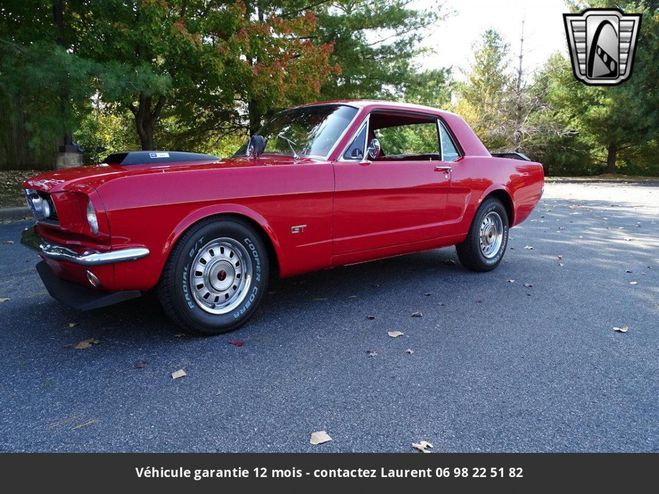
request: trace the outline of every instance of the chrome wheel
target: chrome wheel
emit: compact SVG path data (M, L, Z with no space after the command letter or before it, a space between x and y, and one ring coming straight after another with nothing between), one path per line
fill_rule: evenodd
M247 295L252 282L253 268L251 257L244 246L234 239L225 237L212 240L199 250L191 266L190 286L193 297L198 306L205 311L212 314L225 314L231 311L241 304Z
M479 235L480 249L483 256L488 259L494 258L500 251L503 241L504 228L501 216L495 211L490 211L484 218L480 226Z

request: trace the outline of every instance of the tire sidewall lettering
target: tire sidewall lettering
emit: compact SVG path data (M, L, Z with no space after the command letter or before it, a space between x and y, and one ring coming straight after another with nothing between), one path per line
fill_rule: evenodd
M261 298L261 287L265 274L264 270L265 265L262 257L264 253L259 241L250 236L241 234L230 227L228 230L224 231L220 229L206 233L196 238L190 247L186 249L179 272L179 292L182 297L183 306L189 311L191 317L203 324L227 324L227 320L238 321L249 316ZM224 236L232 238L244 245L253 264L252 283L248 294L240 305L230 312L220 315L212 315L207 313L199 307L194 299L190 285L192 264L198 252L211 240Z

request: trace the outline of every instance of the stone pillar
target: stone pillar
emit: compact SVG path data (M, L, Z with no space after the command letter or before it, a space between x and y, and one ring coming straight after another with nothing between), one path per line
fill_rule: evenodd
M59 151L56 157L56 169L62 169L75 167L83 165L83 155L77 146L72 144L68 144L66 145L60 146Z

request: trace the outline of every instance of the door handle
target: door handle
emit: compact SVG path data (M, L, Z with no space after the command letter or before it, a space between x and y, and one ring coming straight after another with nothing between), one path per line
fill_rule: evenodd
M451 172L452 168L451 166L441 165L436 165L434 169L436 171L443 172L447 174L448 174Z

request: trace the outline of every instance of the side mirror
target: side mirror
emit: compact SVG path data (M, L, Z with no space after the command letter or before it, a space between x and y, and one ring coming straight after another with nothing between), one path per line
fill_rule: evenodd
M250 137L247 148L247 155L253 158L258 158L263 152L265 148L266 144L265 138L259 135L255 134Z
M370 142L368 146L367 151L368 156L371 160L375 160L380 154L381 148L379 141L377 138L373 138Z

